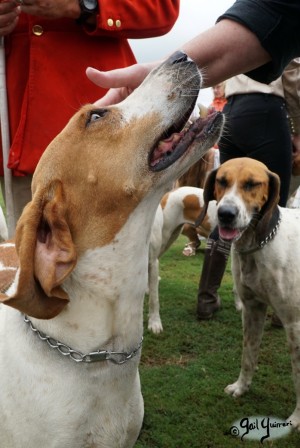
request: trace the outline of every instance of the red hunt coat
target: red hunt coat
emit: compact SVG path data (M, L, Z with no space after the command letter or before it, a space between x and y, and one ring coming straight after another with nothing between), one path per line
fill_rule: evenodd
M97 29L92 32L70 19L48 20L38 17L21 14L17 27L10 35L5 37L6 64L11 146L8 165L13 171L13 175L20 176L33 173L42 153L50 142L62 129L71 117L83 104L93 102L101 97L105 92L88 80L84 73L88 65L104 71L131 65L136 62L127 40L129 38L144 38L160 36L167 33L175 23L179 12L179 0L146 0L140 1L124 0L120 1L100 0L100 13L97 17ZM2 150L1 150L0 172L3 176Z

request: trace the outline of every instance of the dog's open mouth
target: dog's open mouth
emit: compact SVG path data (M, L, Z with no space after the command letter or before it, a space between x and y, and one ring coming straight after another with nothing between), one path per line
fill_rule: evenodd
M219 111L206 117L205 119L199 118L188 127L188 128L181 131L177 131L173 129L169 132L166 138L160 139L158 143L151 152L149 162L150 168L154 171L162 171L171 165L184 154L195 140L205 140L208 136L213 134L219 127L222 121L222 115Z
M219 234L220 238L224 241L228 241L228 242L237 240L241 235L241 233L238 229L227 227L223 227L219 226Z

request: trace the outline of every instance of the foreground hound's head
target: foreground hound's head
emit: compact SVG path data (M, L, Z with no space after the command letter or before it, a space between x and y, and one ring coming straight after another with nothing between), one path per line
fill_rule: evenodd
M33 199L24 210L17 227L16 244L20 262L19 280L17 290L13 297L1 297L4 302L31 316L44 319L53 317L62 311L69 299L61 285L74 268L77 259L88 250L110 244L117 244L118 234L138 206L145 200L144 212L149 214L148 226L150 231L155 211L163 194L170 189L173 182L208 150L220 136L224 120L222 114L213 114L204 120L199 119L187 130L182 131L195 105L201 82L201 76L194 62L181 52L177 52L148 76L139 88L120 104L104 108L97 108L93 105L86 105L73 117L65 128L51 143L40 160L33 179Z
M278 175L269 171L267 167L262 163L256 160L244 157L230 160L221 165L218 169L211 172L207 179L204 190L204 196L206 204L212 200L217 200L217 216L220 236L223 240L232 241L238 239L251 222L255 227L255 231L258 239L263 234L272 215L274 210L278 206L280 182Z

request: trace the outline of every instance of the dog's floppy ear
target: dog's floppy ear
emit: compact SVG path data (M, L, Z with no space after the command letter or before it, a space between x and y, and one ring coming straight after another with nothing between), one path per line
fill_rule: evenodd
M271 221L278 204L279 200L280 184L280 179L278 175L272 172L268 171L269 183L268 198L261 211L261 218L258 223L256 227L256 237L259 242L269 233Z
M198 227L202 222L207 212L208 205L210 201L215 199L215 182L216 176L218 169L214 169L216 170L211 171L207 177L204 187L204 206L200 214L195 222L195 226Z
M1 300L6 304L13 307L30 316L42 319L50 319L59 314L69 301L66 293L60 286L63 281L71 272L74 268L76 263L76 253L67 221L62 185L58 180L42 191L37 191L32 201L26 206L18 223L16 233L16 247L19 258L20 269L17 290L12 297L2 296Z

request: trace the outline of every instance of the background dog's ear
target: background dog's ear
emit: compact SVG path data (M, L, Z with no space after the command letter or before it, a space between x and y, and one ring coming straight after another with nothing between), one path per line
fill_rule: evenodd
M195 226L198 227L202 222L207 212L208 205L210 201L215 199L215 182L216 176L218 169L215 169L209 173L205 182L204 189L204 206L199 216L195 222Z
M272 227L273 223L271 223L274 212L277 208L279 200L280 184L280 179L277 174L272 172L268 172L269 182L268 198L261 211L262 216L258 223L256 227L256 237L258 242L262 241L270 232L270 224Z
M67 221L62 185L58 181L53 183L43 191L35 194L33 200L26 206L18 223L16 233L16 247L19 258L20 267L17 291L12 297L1 298L4 303L11 306L32 317L43 319L50 319L59 314L68 302L68 297L65 291L60 286L64 279L69 275L76 265L76 253Z

